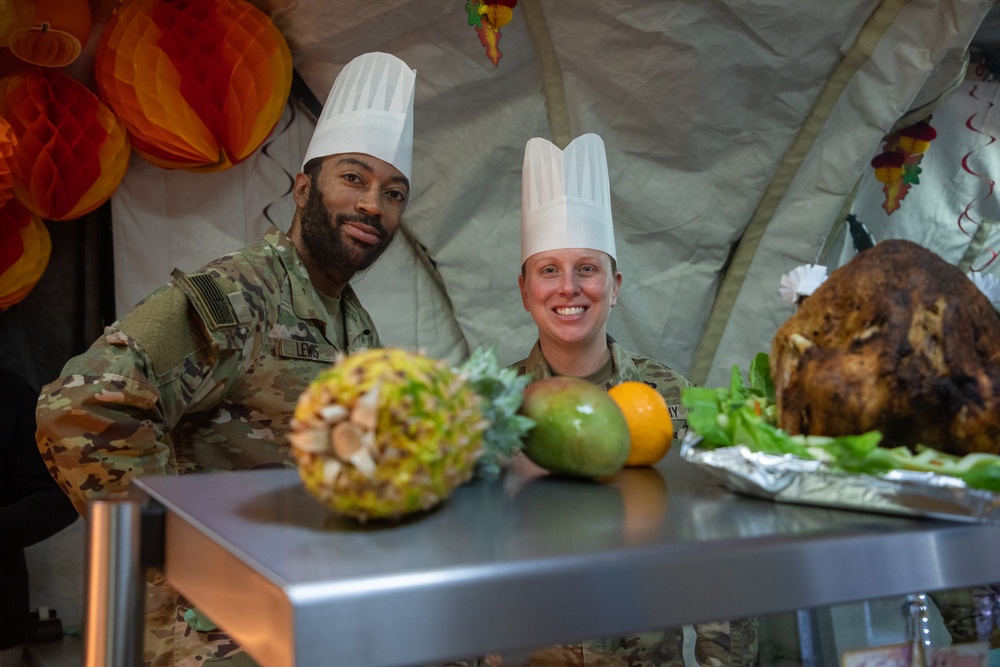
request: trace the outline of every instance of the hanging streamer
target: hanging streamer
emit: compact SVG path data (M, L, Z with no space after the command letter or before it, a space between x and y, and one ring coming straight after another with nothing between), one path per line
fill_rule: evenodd
M976 239L976 229L970 232L966 227L966 223L977 226L981 223L973 219L971 212L976 205L993 196L995 185L995 180L973 168L970 159L977 153L982 151L992 144L996 142L996 137L982 130L982 123L987 111L993 106L992 102L977 95L979 85L972 87L969 93L970 97L985 104L985 109L983 113L976 112L967 118L965 124L966 128L988 139L985 143L972 149L962 157L961 164L963 170L967 173L983 182L986 187L985 193L970 200L959 215L957 221L958 228L970 239ZM991 257L982 265L977 267L970 266L969 271L981 271L992 264L1000 253L992 248L986 248ZM976 126L977 121L981 126Z

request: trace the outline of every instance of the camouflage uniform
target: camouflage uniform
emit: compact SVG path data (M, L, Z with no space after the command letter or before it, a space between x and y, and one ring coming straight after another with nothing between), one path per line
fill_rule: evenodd
M212 262L193 274L174 271L173 280L153 293L96 341L87 352L68 361L61 377L42 389L37 408L38 446L54 477L83 514L86 499L125 495L133 476L173 474L292 465L286 435L297 398L308 383L340 353L381 346L375 326L348 285L337 302L316 292L288 236L273 226L261 242ZM222 658L247 665L238 648L221 632L195 632L183 619L190 605L152 572L147 590L146 665L194 665Z
M523 667L684 667L684 629L645 632L630 636L590 640L580 643L547 647L533 652ZM697 665L708 667L749 667L757 663L757 621L754 617L693 625L693 655ZM642 381L655 388L666 400L674 424L675 444L687 429L686 409L681 403L681 390L691 385L684 377L655 360L629 352L608 335L608 344L612 355L613 372L606 389L626 381ZM536 342L527 358L513 365L521 375L531 375L535 380L551 377L553 373Z

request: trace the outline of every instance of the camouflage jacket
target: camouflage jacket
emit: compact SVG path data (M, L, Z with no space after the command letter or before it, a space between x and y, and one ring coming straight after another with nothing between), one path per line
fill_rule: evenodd
M289 237L273 226L261 242L215 260L194 273L174 271L172 280L145 299L82 354L68 361L61 377L43 388L36 409L38 446L53 475L82 514L87 499L125 494L133 476L293 465L286 436L296 401L307 384L339 354L381 345L374 325L349 285L342 293L338 309L314 289ZM199 664L237 649L223 636L199 640L182 619L187 606L166 586L147 591L147 665ZM184 649L173 643L173 625L190 640ZM159 637L157 645L151 647L150 632Z
M608 344L612 354L613 372L612 377L606 384L605 389L627 381L641 381L655 388L666 400L673 421L675 445L683 438L687 428L687 408L681 404L681 391L692 384L688 380L668 367L650 358L630 352L608 335ZM539 342L536 341L529 355L524 359L511 366L517 370L520 375L529 375L536 380L554 375L542 353Z

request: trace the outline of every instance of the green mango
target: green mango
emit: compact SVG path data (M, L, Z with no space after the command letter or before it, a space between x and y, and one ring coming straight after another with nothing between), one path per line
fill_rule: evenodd
M522 450L532 461L553 473L570 476L596 478L612 475L623 467L629 454L630 438L628 426L622 411L604 389L579 378L559 376L536 381L526 386L521 413L535 421L535 426L523 437Z

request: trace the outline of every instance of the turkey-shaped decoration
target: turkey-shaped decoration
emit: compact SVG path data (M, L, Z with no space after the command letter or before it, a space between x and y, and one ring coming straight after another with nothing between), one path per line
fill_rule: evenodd
M885 199L882 208L890 215L900 207L910 188L919 183L920 163L924 154L938 134L930 124L930 117L927 118L903 128L887 137L883 146L883 151L872 159L871 164L876 179L883 184Z
M16 200L10 200L0 208L0 312L24 299L34 287L46 269L51 253L51 239L47 229L41 219L34 215Z
M16 164L13 173L13 193L32 213L46 220L72 220L92 211L109 199L124 175L130 155L128 139L124 128L112 111L81 83L57 70L39 67L19 71L0 79L0 114L11 126L16 142L12 157Z
M73 62L78 58L87 42L91 31L92 17L88 0L13 0L13 5L8 11L6 29L0 27L0 33L5 34L11 53L27 63L45 67L63 67ZM0 23L6 18L0 15Z
M513 16L513 8L517 5L517 0L468 0L465 7L468 17L468 24L475 28L481 43L486 49L487 56L497 67L502 54L499 50L500 28L509 23Z
M292 60L286 41L268 16L244 0L132 0L119 8L102 33L95 57L95 73L98 92L125 124L134 149L158 167L199 171L222 171L248 158L264 141L279 121L292 84Z

